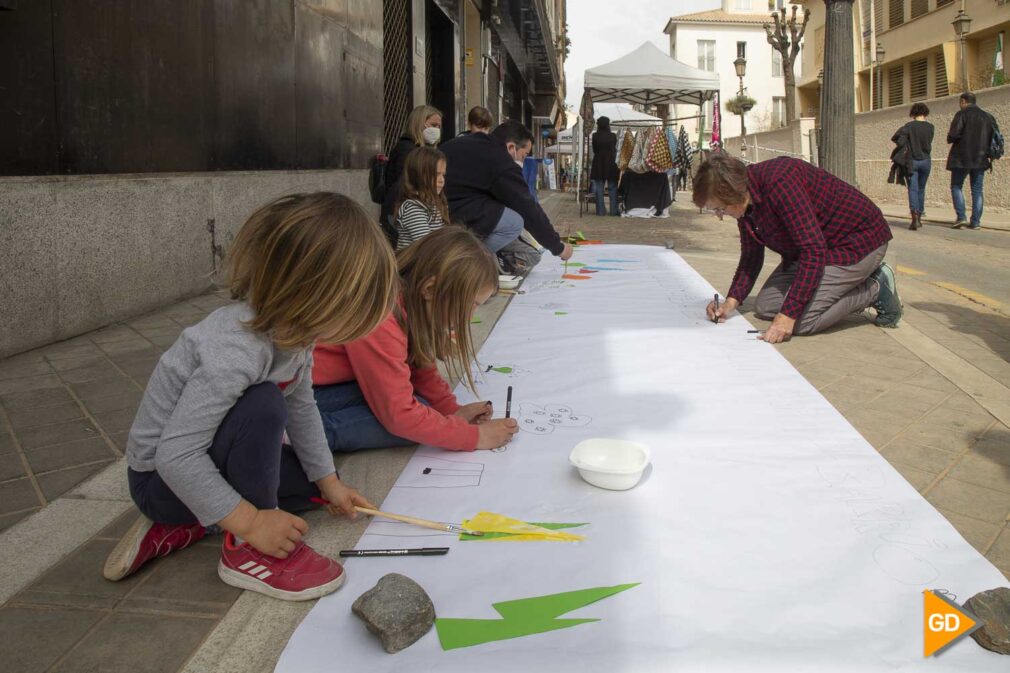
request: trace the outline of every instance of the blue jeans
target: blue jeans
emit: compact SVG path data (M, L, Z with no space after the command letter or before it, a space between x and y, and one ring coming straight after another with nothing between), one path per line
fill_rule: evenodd
M207 453L222 476L241 496L259 509L280 509L295 512L318 507L309 500L320 495L318 488L309 481L291 446L281 444L287 420L287 404L278 386L272 383L261 383L248 388L224 418L217 430ZM128 468L128 480L131 496L141 513L157 523L179 525L195 523L197 518L164 481L157 471L139 472Z
M931 170L931 160L927 158L923 160L912 160L912 169L908 179L908 195L910 212L924 213L925 189Z
M524 222L522 216L512 209L505 207L499 221L493 230L484 240L485 245L492 253L496 253L504 247L519 237L524 227Z
M983 191L984 169L951 169L951 193L956 215L958 221L965 221L965 201L963 193L963 187L966 177L970 177L970 184L972 200L972 205L970 225L979 225L983 211Z
M609 193L611 215L618 215L617 196L617 185L615 181L609 180L592 180L591 188L595 194L596 200L596 215L601 216L606 214L604 207L604 183Z
M314 392L316 402L320 412L328 445L335 452L349 452L371 448L386 448L411 445L417 443L394 435L384 428L370 408L357 382L351 382L315 387Z

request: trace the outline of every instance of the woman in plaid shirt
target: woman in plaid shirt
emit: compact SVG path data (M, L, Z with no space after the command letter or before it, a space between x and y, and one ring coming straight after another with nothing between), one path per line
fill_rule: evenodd
M794 334L809 335L825 330L849 314L872 306L877 311L876 324L882 327L897 327L903 312L897 291L893 270L883 260L892 234L879 208L857 189L826 171L801 160L783 157L747 166L741 161L719 152L700 167L694 182L693 203L721 217L725 214L737 218L741 239L741 257L725 302L719 307L712 301L707 308L708 319L721 322L749 295L764 263L765 247L780 254L782 259L757 296L755 310L758 317L773 321L760 337L772 344L787 340Z

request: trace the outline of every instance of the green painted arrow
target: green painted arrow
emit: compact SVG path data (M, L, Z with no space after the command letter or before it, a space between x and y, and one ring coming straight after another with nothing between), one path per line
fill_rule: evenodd
M600 620L595 618L571 619L558 619L561 615L637 586L639 582L608 587L598 587L497 603L492 606L503 618L498 620L443 618L436 619L435 624L443 650L448 650L557 630Z

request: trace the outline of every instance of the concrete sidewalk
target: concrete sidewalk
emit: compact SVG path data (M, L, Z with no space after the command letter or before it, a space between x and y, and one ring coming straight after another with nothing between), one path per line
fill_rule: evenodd
M160 355L182 330L227 300L214 294L196 298L130 321L0 362L0 530L0 604L0 662L11 671L221 671L270 672L286 641L312 604L290 604L234 590L218 581L214 565L221 538L208 538L193 548L154 563L124 582L110 583L101 578L101 566L114 541L135 516L126 488L122 446L147 378ZM1004 315L904 274L899 280L908 312L901 329L881 330L859 315L825 334L783 344L780 352L979 550L1010 578L1010 321ZM725 288L736 264L739 244L734 226L700 214L681 199L670 219L636 220L580 216L573 196L547 193L542 200L559 230L577 230L612 243L672 244L689 263L718 288ZM341 476L381 502L413 450L405 448L337 458ZM309 543L330 555L355 543L366 523L334 521L323 513L312 513ZM498 296L481 308L477 342L481 344L508 303Z
M924 224L951 228L956 218L952 206L946 208L928 207L922 219ZM986 209L983 214L982 221L982 228L987 229L1010 232L1010 213ZM878 203L877 204L887 219L911 220L910 214L907 203ZM970 202L967 209L970 216Z

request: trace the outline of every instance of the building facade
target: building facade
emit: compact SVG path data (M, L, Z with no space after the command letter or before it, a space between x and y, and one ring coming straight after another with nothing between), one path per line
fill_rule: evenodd
M426 102L444 111L444 138L462 131L467 109L478 102L489 108L498 122L507 116L560 128L563 123L565 0L195 0L187 3L174 0L0 0L0 203L0 337L0 357L78 334L210 289L232 238L252 209L276 196L297 191L331 190L346 193L371 210L366 171L372 157L390 148L402 131L409 109Z
M740 55L746 59L745 92L756 101L754 108L744 116L748 133L771 130L785 124L785 92L781 56L768 43L763 25L773 22L770 15L783 0L723 0L721 9L671 17L663 31L669 35L669 53L675 59L689 65L718 73L720 80L720 101L724 103L737 95L741 85L733 63ZM680 119L693 140L698 137L697 107L677 105L672 107L670 116ZM740 137L740 117L727 111L722 105L722 138ZM712 120L712 103L707 103L704 110L704 142L711 140ZM795 71L799 74L798 62Z
M1004 0L964 0L964 10L972 20L965 40L964 61L961 56L961 44L951 23L963 5L959 0L857 0L853 3L855 83L854 109L858 112L908 105L914 102L940 98L958 93L966 89L975 91L989 88L1001 81L993 76L999 35L1010 33L1010 4ZM817 77L823 68L824 47L825 5L822 0L797 0L812 11L803 54L803 76L797 80L798 110L802 116L818 116L821 84ZM882 48L883 60L877 63L878 45ZM967 85L963 75L967 71Z

